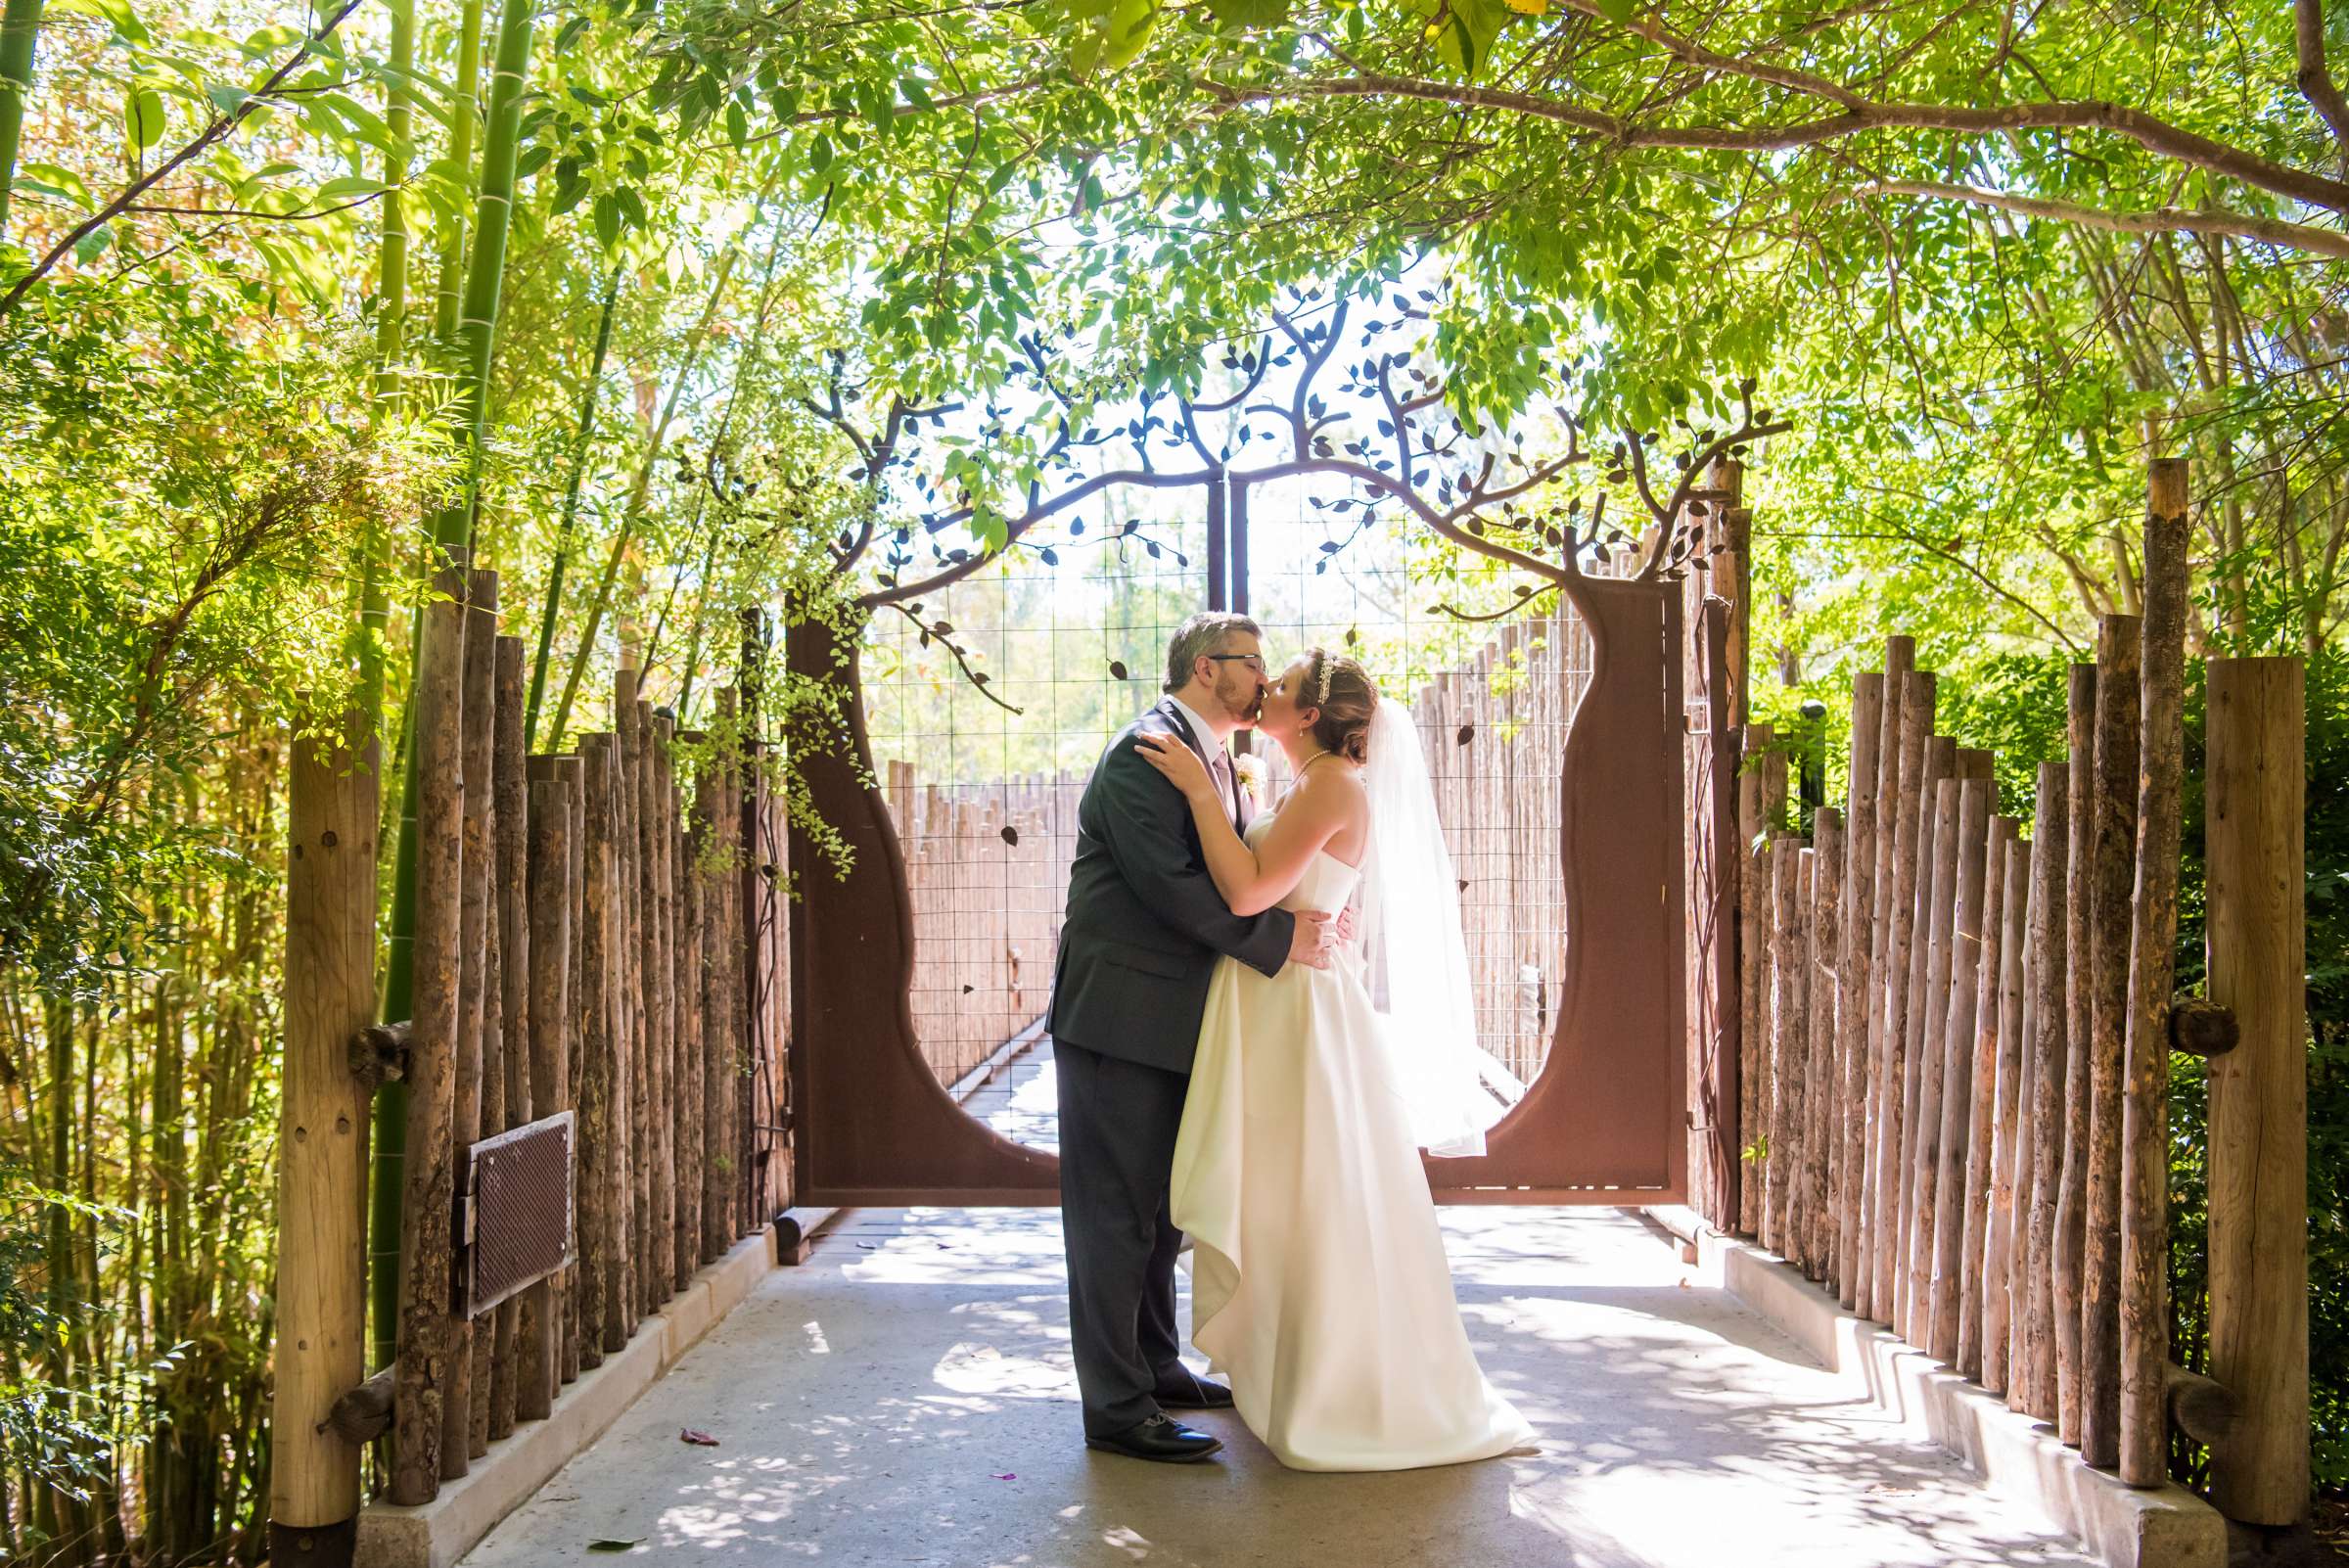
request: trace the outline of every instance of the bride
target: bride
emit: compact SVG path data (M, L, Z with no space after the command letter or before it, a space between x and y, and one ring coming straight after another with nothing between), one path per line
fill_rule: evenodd
M1141 735L1142 755L1185 794L1215 885L1236 915L1275 906L1336 914L1361 886L1359 943L1327 970L1292 965L1269 977L1225 958L1215 967L1174 1157L1171 1218L1193 1240L1193 1341L1231 1381L1240 1415L1285 1465L1308 1470L1391 1470L1484 1459L1532 1444L1532 1428L1483 1376L1465 1334L1418 1149L1479 1153L1492 1103L1481 1096L1457 899L1413 725L1353 660L1309 649L1266 690L1257 729L1283 747L1297 782L1281 804L1237 832L1201 759L1176 736Z

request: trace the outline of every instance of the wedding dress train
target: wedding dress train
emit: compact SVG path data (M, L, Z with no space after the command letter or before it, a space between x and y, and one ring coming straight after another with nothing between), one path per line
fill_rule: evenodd
M1172 1219L1192 1240L1193 1341L1230 1380L1239 1414L1284 1464L1311 1471L1399 1470L1485 1459L1533 1443L1533 1430L1479 1369L1460 1317L1440 1230L1394 1064L1353 953L1322 971L1292 963L1270 978L1224 958L1212 982L1173 1168ZM1336 914L1354 891L1357 870L1319 853L1282 906ZM1249 826L1251 845L1274 818L1267 811Z

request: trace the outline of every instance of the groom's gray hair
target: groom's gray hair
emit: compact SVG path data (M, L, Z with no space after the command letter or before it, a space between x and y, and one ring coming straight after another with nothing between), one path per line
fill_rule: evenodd
M1222 643L1235 632L1262 638L1261 626L1248 616L1230 612L1207 611L1189 616L1175 630L1169 643L1167 674L1164 689L1168 693L1176 692L1189 682L1197 658L1221 651Z

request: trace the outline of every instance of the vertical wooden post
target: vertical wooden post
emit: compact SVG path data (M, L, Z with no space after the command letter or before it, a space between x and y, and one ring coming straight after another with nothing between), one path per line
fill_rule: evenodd
M1888 936L1879 967L1884 988L1879 1128L1873 1162L1881 1175L1872 1194L1876 1251L1873 1286L1873 1314L1886 1324L1899 1325L1902 1290L1901 1214L1904 1208L1909 1122L1907 1106L1909 977L1914 935L1914 911L1920 860L1918 831L1937 684L1931 671L1911 671L1900 707L1899 783L1890 803L1892 846L1889 868L1879 867L1879 899L1889 897L1889 905L1878 913Z
M2113 1469L2119 1460L2122 1086L2126 1030L2137 783L2141 622L2135 617L2106 616L2099 623L2094 858L2091 882L2091 1024L2089 1149L2082 1295L2082 1387L2081 1451L2086 1463Z
M2058 1276L2059 1203L2066 1151L2068 1059L2066 893L2070 817L2067 763L2042 761L2037 774L2028 935L2033 1064L2030 1084L2033 1142L2032 1194L2026 1267L2029 1282L2025 1305L2025 1410L2044 1419L2054 1419L2060 1407L2057 1347L2060 1333Z
M1989 1392L2005 1394L2015 1380L2013 1352L2023 1315L2017 1307L2027 1286L2016 1266L2024 1254L2032 1156L2025 973L2029 863L2017 817L1996 818L2000 886L1998 957L1995 990L1985 965L1985 1007L1997 1006L1998 1023L1993 1044L1989 1169L1986 1177L1969 1179L1969 1187L1987 1181L1981 1267L1981 1382Z
M583 1030L579 1054L581 1260L579 1268L582 1366L598 1367L611 1341L610 1320L621 1312L617 1259L619 1168L613 1147L620 1130L616 1124L616 1068L618 1056L614 945L618 938L615 853L617 771L615 735L604 731L579 737L583 766L582 938L578 975Z
M730 687L717 693L719 745L701 781L701 807L713 854L704 893L704 1144L703 1260L709 1263L723 1255L732 1242L729 1202L734 1164L730 1127L739 1040L733 1026L739 939L733 894L736 888L738 814L732 808L729 787L734 765L735 695Z
M671 986L674 972L666 812L668 770L668 718L652 714L648 703L638 700L638 723L644 746L639 774L639 852L641 868L643 940L639 973L645 1018L647 1111L645 1122L646 1179L641 1187L648 1205L642 1247L647 1311L666 1303L673 1291L674 1179L673 1116Z
M1886 685L1881 672L1864 671L1854 678L1849 821L1846 825L1837 978L1837 1054L1840 1064L1839 1143L1835 1201L1838 1298L1845 1309L1860 1311L1866 1295L1861 1260L1865 1239L1863 1224L1870 1063L1869 1005L1879 756Z
M1788 1217L1796 1169L1801 1087L1798 1069L1807 1026L1799 890L1801 839L1783 834L1773 840L1771 901L1770 1038L1771 1116L1766 1159L1762 1244L1796 1262L1796 1245L1789 1233Z
M494 641L497 623L497 574L483 568L468 571L463 681L461 762L462 777L460 936L462 957L458 1028L455 1036L451 1143L452 1187L460 1201L468 1196L456 1183L462 1179L472 1144L480 1139L487 991L496 982L487 965L494 700ZM485 1364L477 1366L472 1322L462 1314L451 1319L449 1373L442 1412L441 1480L452 1480L467 1475L475 1448L474 1401L484 1401L484 1445L486 1396Z
M2095 768L2097 665L2071 665L2067 692L2068 763L2064 947L2065 1006L2064 1150L2058 1188L2053 1307L2059 1393L2057 1423L2060 1440L2076 1447L2080 1440L2082 1290L2085 1262L2091 1045L2091 889L2094 860L2096 786Z
M560 780L539 780L529 783L527 876L530 907L528 1069L534 1116L547 1116L569 1108L568 1063L570 911L567 884L570 875L572 823L568 789ZM532 1286L526 1294L517 1353L517 1416L524 1420L545 1418L561 1376L560 1359L562 1275Z
M1739 1141L1740 1145L1738 1231L1758 1237L1766 1178L1762 1165L1744 1155L1765 1142L1768 1129L1768 1013L1765 978L1769 969L1769 932L1768 821L1764 808L1762 749L1767 743L1767 727L1748 725L1743 728L1738 778L1738 839L1734 848L1737 861L1739 1006Z
M2183 694L2187 597L2188 470L2184 458L2152 461L2142 555L2142 643L2131 931L2128 944L2121 1129L2119 1331L2120 1372L2119 1466L2124 1483L2155 1488L2168 1482L2169 1425L2164 1392L2169 1337L2167 1305L2169 1019L2174 979L2183 779Z
M2235 1049L2212 1060L2209 1095L2209 1268L2212 1375L2236 1394L2244 1412L2230 1440L2212 1450L2212 1499L2230 1518L2260 1525L2292 1525L2307 1516L2310 1484L2305 964L2305 675L2301 660L2215 659L2208 664L2207 935L2210 998L2234 1010L2241 1038Z
M1952 950L1961 855L1962 781L1953 773L1935 780L1928 902L1917 924L1925 936L1921 1005L1911 1009L1922 1021L1912 1039L1915 1090L1906 1211L1908 1286L1901 1324L1902 1336L1919 1349L1930 1349L1933 1335L1933 1234L1941 1161Z
M552 759L553 775L562 785L566 800L570 843L565 903L572 931L565 968L569 1004L567 1020L565 1106L575 1111L575 1147L583 1117L580 1113L589 1010L601 991L591 983L584 960L586 921L585 899L587 847L584 759L575 754ZM593 1293L583 1252L575 1244L575 1258L560 1290L563 1312L563 1382L576 1382L582 1369L582 1357L589 1340L582 1317L582 1302ZM575 1222L575 1243L585 1234L584 1206L590 1169L582 1153L575 1157L575 1204L580 1211Z
M1904 707L1913 666L1913 640L1895 636L1886 644L1882 709L1877 729L1871 884L1862 890L1869 907L1866 935L1865 1144L1861 1163L1865 1178L1860 1195L1860 1243L1856 1268L1855 1312L1879 1321L1889 1317L1889 1306L1877 1295L1883 1189L1886 1183L1883 1141L1890 1125L1885 1098L1887 1060L1887 976L1894 876L1894 839L1899 812Z
M499 957L502 1117L494 1131L524 1126L535 1117L530 1062L532 1021L530 1014L530 955L528 878L529 798L524 726L526 643L522 637L500 636L495 647L495 710L492 767L495 910ZM520 1359L524 1315L541 1300L534 1290L499 1305L493 1331L488 1436L492 1441L510 1435L517 1419L524 1370Z
M1979 817L1969 808L1962 826L1960 896L1954 959L1945 1104L1944 1159L1936 1225L1936 1340L1945 1333L1959 1373L1978 1382L1981 1374L1981 1269L1990 1182L1997 1053L1999 945L2003 914L2004 843L1995 814L1994 784L1986 779L1968 779L1962 805L1979 807Z
M1840 1034L1837 1017L1842 948L1841 926L1846 835L1840 811L1822 805L1815 814L1815 851L1812 860L1809 920L1810 959L1806 977L1809 1012L1803 1213L1810 1273L1836 1290L1837 1189L1834 1185L1836 1135L1843 1123L1838 1092L1844 1077L1836 1055Z
M394 1380L392 1463L387 1497L394 1503L419 1505L438 1494L446 1383L452 1374L451 1316L453 1173L451 1150L460 959L464 792L462 726L465 608L461 600L441 599L423 607L414 707L418 787L416 929L399 1288L400 1307Z
M380 751L372 735L351 746L360 728L353 717L339 742L308 735L297 739L289 777L286 942L284 964L285 1051L280 1121L278 1272L269 1515L272 1561L348 1568L354 1548L363 1453L324 1422L333 1402L364 1376L365 1258L360 1222L364 1202L369 1095L349 1072L349 1043L375 1017L374 960Z
M698 862L705 847L704 828L697 814L692 834L681 846L677 894L681 931L677 979L682 1018L678 1050L679 1087L675 1135L680 1152L674 1264L680 1288L700 1267L704 1165L709 1152L701 1139L706 1054L703 1038L704 938L706 879Z
M1902 1016L1904 1072L1901 1087L1901 1139L1892 1203L1895 1216L1894 1330L1908 1338L1914 1307L1913 1276L1915 1170L1918 1141L1924 1130L1918 1115L1928 1024L1932 912L1935 895L1939 783L1954 774L1955 742L1945 734L1925 736L1921 774L1913 805L1916 820L1913 843L1916 860L1914 884L1909 895L1910 939L1905 949L1905 1008Z

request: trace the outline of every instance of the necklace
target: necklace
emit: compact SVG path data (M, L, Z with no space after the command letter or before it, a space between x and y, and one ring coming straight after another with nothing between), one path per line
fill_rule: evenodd
M1318 750L1300 766L1286 793L1292 793L1303 781L1305 775L1315 762L1334 754L1324 748Z

